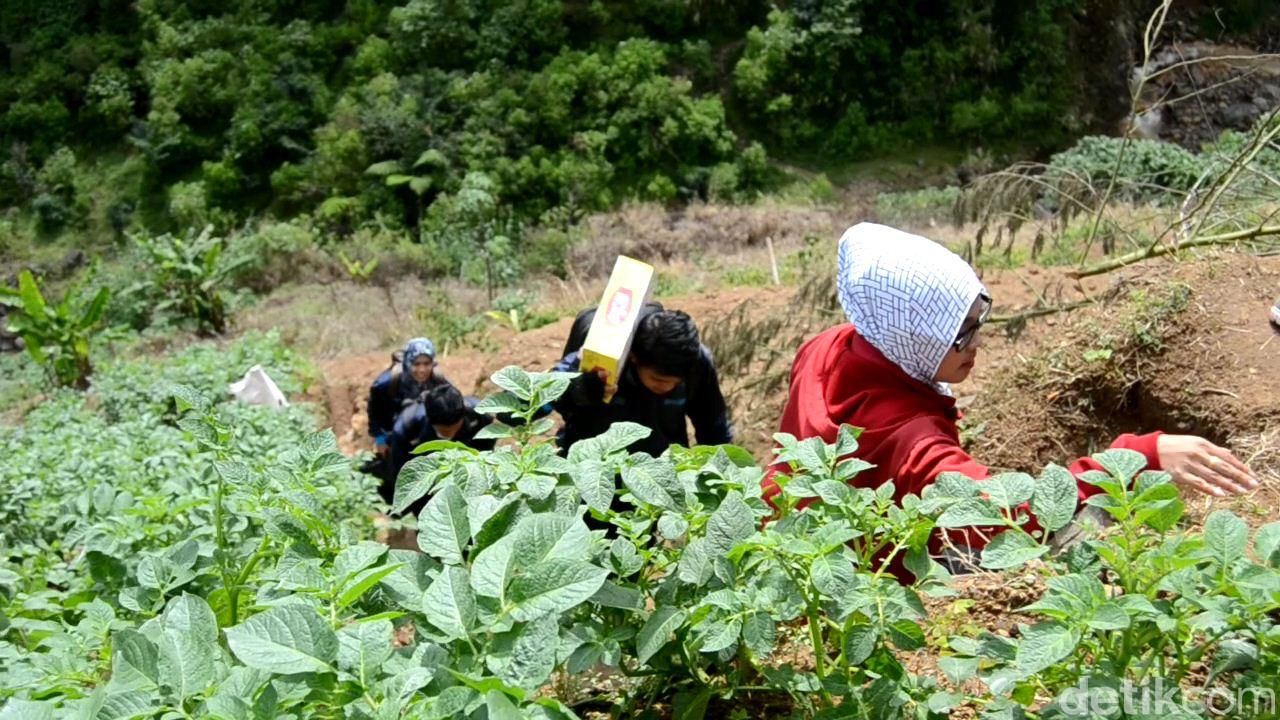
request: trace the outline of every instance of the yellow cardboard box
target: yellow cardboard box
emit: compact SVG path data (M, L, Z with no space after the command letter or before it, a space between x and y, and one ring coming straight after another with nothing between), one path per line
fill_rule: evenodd
M616 386L625 363L638 325L641 309L651 296L654 279L654 268L650 265L625 256L618 256L607 286L582 347L580 368L584 372L602 368L607 372L606 385L611 388ZM606 402L611 401L611 393L606 392Z

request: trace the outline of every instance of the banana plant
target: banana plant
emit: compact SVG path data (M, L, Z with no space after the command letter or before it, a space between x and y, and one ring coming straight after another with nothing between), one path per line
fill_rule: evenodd
M28 269L20 274L17 288L0 288L0 303L16 309L9 317L9 330L22 337L28 353L44 370L50 379L60 386L86 390L93 369L90 357L90 335L100 324L110 296L109 288L101 288L88 303L83 303L75 289L69 290L58 304L53 305L46 301L37 281Z

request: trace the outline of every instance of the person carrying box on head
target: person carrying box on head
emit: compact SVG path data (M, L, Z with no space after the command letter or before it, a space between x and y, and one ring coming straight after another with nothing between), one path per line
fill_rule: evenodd
M632 444L630 450L659 455L672 445L690 446L687 422L692 423L698 445L731 443L733 432L711 353L702 343L693 320L683 312L665 310L660 304L648 301L653 271L651 266L620 256L599 308L589 308L578 315L565 347L565 355L553 370L582 373L554 406L565 422L557 438L562 452L566 452L575 442L601 434L615 422L633 422L651 429L650 437Z

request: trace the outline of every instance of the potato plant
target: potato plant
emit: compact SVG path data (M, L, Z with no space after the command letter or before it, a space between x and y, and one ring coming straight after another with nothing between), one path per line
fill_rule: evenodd
M294 432L286 449L265 443L258 431L284 432L244 409L210 402L202 392L180 386L150 420L164 425L163 443L133 457L137 474L76 491L60 474L36 471L21 496L3 496L5 508L39 496L43 481L67 494L43 524L8 519L0 582L0 718L374 718L565 719L596 711L619 717L712 718L764 702L804 718L944 718L963 706L984 718L1065 717L1083 702L1122 688L1262 687L1277 677L1280 524L1250 532L1234 514L1216 512L1197 533L1180 526L1182 507L1166 474L1143 472L1141 456L1121 451L1102 452L1091 505L1113 520L1112 526L1059 553L1050 534L1073 522L1078 506L1074 477L1052 465L1038 477L1007 473L981 482L945 475L922 496L893 502L893 487L858 488L857 430L845 427L834 443L778 435L778 496L766 503L760 490L765 471L737 447L673 449L657 458L626 450L648 431L626 423L558 454L539 409L563 392L571 376L506 369L492 378L503 390L481 408L505 419L485 431L505 440L495 451L479 452L448 442L430 443L401 471L394 508L417 508L418 551L391 549L366 539L370 495L327 433ZM1047 588L1013 638L982 632L939 640L926 632L925 596L948 597L954 581L936 556L966 533L991 539L972 560L990 572L1039 573ZM912 653L937 655L937 673L913 672ZM591 679L603 677L611 689L593 691Z

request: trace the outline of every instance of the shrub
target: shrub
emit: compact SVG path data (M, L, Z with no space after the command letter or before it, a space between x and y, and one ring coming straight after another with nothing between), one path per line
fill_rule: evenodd
M953 214L954 208L962 193L960 188L953 186L945 186L903 192L878 194L875 200L874 209L876 220L892 225L911 225L924 226L933 222L940 223L948 221Z
M51 305L46 299L31 271L25 270L19 274L18 289L0 287L0 302L13 308L10 315L10 329L23 339L27 352L34 361L43 368L48 379L59 386L86 389L93 370L90 354L90 342L101 321L110 296L110 289L102 288L88 301L80 297L75 287L68 290L59 304Z
M197 332L222 334L227 328L227 294L237 272L252 262L252 257L233 257L226 252L227 244L223 238L213 234L213 226L207 226L198 234L192 229L182 236L167 234L156 236L135 233L132 239L140 279L125 292L150 303L153 317L193 323Z
M316 231L310 227L306 217L286 222L266 221L247 227L231 236L227 243L226 254L235 261L235 268L229 277L230 285L247 288L259 293L266 293L288 282L321 274L327 264L319 250Z
M1175 202L1191 188L1207 167L1204 159L1174 144L1150 140L1130 140L1121 160L1120 153L1125 141L1120 138L1090 136L1081 139L1069 149L1053 156L1050 160L1047 172L1050 181L1068 186L1084 183L1093 188L1093 193L1102 194L1114 173L1116 180L1115 197L1128 200Z

